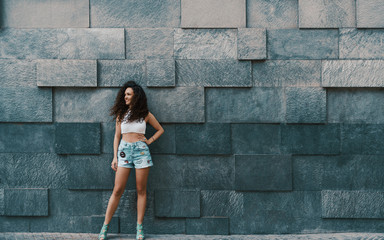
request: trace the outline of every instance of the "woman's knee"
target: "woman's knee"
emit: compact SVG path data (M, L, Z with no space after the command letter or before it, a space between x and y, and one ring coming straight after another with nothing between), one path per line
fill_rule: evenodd
M122 187L114 187L113 192L112 194L116 197L120 197L119 198L123 195L125 189Z
M137 195L144 196L146 195L146 188L144 187L137 187L136 192L137 190Z

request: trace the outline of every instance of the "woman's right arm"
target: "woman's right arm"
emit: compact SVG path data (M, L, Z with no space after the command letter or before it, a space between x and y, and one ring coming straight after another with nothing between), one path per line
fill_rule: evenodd
M115 131L114 142L113 146L114 150L114 155L113 160L111 166L114 171L117 171L117 161L118 147L120 143L121 135L121 122L120 124L118 117L116 120Z

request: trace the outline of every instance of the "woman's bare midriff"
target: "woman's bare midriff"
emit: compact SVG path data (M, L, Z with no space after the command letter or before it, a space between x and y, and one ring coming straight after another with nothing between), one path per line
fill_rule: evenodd
M123 133L122 136L122 140L124 140L126 142L130 142L143 141L145 137L144 134L140 133Z

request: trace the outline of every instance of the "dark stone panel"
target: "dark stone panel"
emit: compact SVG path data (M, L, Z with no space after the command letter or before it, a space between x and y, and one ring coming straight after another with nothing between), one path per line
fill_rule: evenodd
M208 235L228 235L229 233L229 219L225 217L203 217L205 218L191 219L186 218L186 234L190 234L201 235L201 234Z
M93 229L96 227L92 223L92 216L50 216L43 218L37 218L31 219L30 226L30 232L58 232L79 233L94 233ZM100 231L102 225L101 225L99 230L96 233L101 232Z
M0 232L28 232L29 230L30 221L30 217L28 218L22 218L19 216L11 217L13 216L0 216L0 223L1 221L0 228Z
M150 219L145 216L143 223L143 229L144 233L153 234L185 234L185 218L150 218ZM121 218L120 223L120 233L126 233L131 234L136 232L136 225L137 223L135 218L129 217L131 218Z
M160 123L164 129L164 133L160 136L160 138L155 140L155 142L151 143L149 146L151 153L157 154L158 153L162 153L169 154L176 153L175 126L174 124L166 124ZM157 130L153 128L150 124L147 124L147 131L146 134L145 134L148 140L151 137L155 134Z
M101 134L100 123L55 123L55 152L58 154L100 154L101 148Z
M186 174L187 166L187 162L184 158L179 155L163 155L157 154L152 156L154 166L151 167L150 174L151 175L148 180L148 188L151 189L172 188L173 189L183 188Z
M48 189L28 189L4 188L4 203L5 215L10 216L48 216Z
M92 215L91 218L91 224L92 228L91 232L93 233L97 233L100 232L104 222L105 216L98 216ZM120 224L119 217L114 216L112 218L108 228L108 233L119 233L120 228Z
M245 191L288 191L292 190L292 163L290 155L235 155L235 189Z
M212 190L201 190L201 215L204 216L230 217L243 216L244 213L243 208L243 192L232 191Z
M341 130L341 137L342 141L341 148L341 152L344 154L384 154L384 150L383 145L384 141L383 137L384 131L384 125L380 124L343 124Z
M178 190L155 190L155 216L158 217L200 217L200 190L190 190L180 189Z
M98 86L105 87L118 87L122 86L126 81L130 80L134 81L141 86L146 84L145 74L146 68L146 64L144 60L100 60L97 62L98 74Z

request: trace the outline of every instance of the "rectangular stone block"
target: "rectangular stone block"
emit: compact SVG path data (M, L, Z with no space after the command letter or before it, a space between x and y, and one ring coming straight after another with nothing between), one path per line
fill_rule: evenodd
M173 189L178 189L183 188L186 180L185 177L185 172L188 163L184 160L186 156L181 157L178 155L153 154L152 157L154 166L151 170L151 176L148 180L148 189L160 189L165 187ZM167 174L164 174L164 171L167 171Z
M235 155L235 190L246 191L292 191L292 163L290 155Z
M382 13L384 12L384 2L376 0L357 0L356 3L356 9L357 27L360 28L384 28L384 18Z
M281 150L280 148L281 136L280 125L268 124L231 124L231 129L232 145L233 153L238 154L279 154Z
M200 217L200 191L196 190L191 190L182 189L178 190L155 190L155 216L158 217Z
M338 30L309 30L287 29L272 29L267 32L267 39L268 59L333 59L338 58L338 41L339 37Z
M0 53L0 58L37 59L125 59L124 48L124 29L90 28L68 28L46 29L23 29L5 28L0 33L0 44L3 50Z
M101 146L101 136L100 123L55 123L55 152L58 154L100 154Z
M4 123L0 123L0 152L14 153L29 152L29 153L36 152L54 152L54 126L50 124L24 124ZM19 133L23 132L23 137L16 137Z
M261 87L320 87L321 77L321 60L270 60L268 61L256 61L252 62L254 86Z
M0 224L0 231L1 233L10 232L29 232L30 218L25 218L15 217L3 216L5 217L0 216L0 222L3 224Z
M2 20L1 25L2 27L17 28L69 28L73 27L80 28L89 28L89 1L85 0L77 0L63 1L55 0L51 1L43 0L42 1L36 0L20 0L16 1L8 0L4 0L2 3Z
M151 151L151 153L157 153L172 154L176 153L175 131L175 125L171 124L165 124L161 123L161 124L164 129L164 133L162 134L160 139L155 141L156 142L151 143L149 147ZM150 124L147 124L147 131L145 135L148 139L154 135L157 130L153 128Z
M169 59L173 58L173 43L174 45L173 32L174 30L171 28L141 28L139 29L129 28L125 29L126 59L136 59L140 60L150 58L163 59Z
M146 83L145 79L146 65L144 60L98 60L97 64L98 74L98 86L105 87L121 87L126 81L131 80L135 82L140 85L145 85Z
M36 68L37 74L37 86L42 87L97 87L97 66L95 60L38 60Z
M266 51L266 29L256 28L239 28L237 34L237 58L241 60L250 60L265 59L267 58Z
M181 0L181 28L233 28L246 27L246 1L244 0Z
M244 214L243 209L243 198L244 192L233 191L201 190L201 215L203 216L232 217L241 216Z
M222 60L176 60L176 77L177 86L192 86L215 87L252 87L252 67L250 61Z
M286 0L282 1L276 0L269 1L261 0L247 0L247 27L258 28L278 29L293 28L298 28L298 0Z
M340 125L336 124L328 124L326 125L282 125L282 145L287 153L296 154L340 154Z
M199 235L203 234L206 235L228 235L229 233L229 218L225 217L204 217L202 218L195 219L191 218L187 218L186 221L186 234Z
M180 23L180 0L166 0L155 2L148 0L142 0L138 1L134 0L115 0L111 1L95 0L91 0L90 5L91 13L90 24L92 28L97 27L125 27L138 28L145 27L150 28L173 27L179 27Z
M206 122L213 122L230 123L239 122L266 123L277 123L284 122L285 118L285 102L283 90L282 88L262 88L254 87L249 89L211 88L206 89L206 115L207 113Z
M384 198L384 193L380 191L352 191L324 190L321 192L322 198L322 218L383 218Z
M384 154L383 143L384 125L380 124L342 124L341 137L342 141L341 152L347 154L366 154L370 155L377 154Z
M355 123L378 124L384 123L384 113L382 110L384 106L384 91L379 88L369 89L359 88L361 89L331 88L327 90L328 96L327 110L328 122L333 123L343 122L344 123Z
M11 87L9 88L16 87L14 88L23 87L36 87L36 61L26 60L2 59L0 59L0 73L2 82L2 87Z
M146 59L147 75L147 87L174 87L175 85L175 63L174 59L148 59L147 61Z
M373 30L369 29L344 28L340 29L339 44L339 49L340 59L384 59L384 49L379 43L384 41L384 29L377 29Z
M355 11L355 0L327 0L323 1L311 0L299 0L299 28L333 28L354 27L356 26Z
M0 189L0 216L4 215L4 206L5 205L4 198L4 189Z
M322 86L325 87L384 87L384 81L381 79L384 74L384 60L331 60L327 61L322 61Z
M325 123L327 119L327 115L326 90L322 88L302 87L300 88L289 87L285 89L286 99L286 109L287 113L286 117L286 121L290 123Z
M236 42L237 34L237 29L182 29L178 28L174 30L174 55L175 59L237 59L237 46Z
M92 225L92 216L48 216L50 217L39 218L35 218L30 223L30 232L58 232L65 233L63 232L72 233L94 233L92 230L96 227ZM55 235L48 235L47 237L55 238ZM101 226L98 226L100 231Z
M4 191L4 207L6 216L48 216L48 189L25 189L9 188L5 188Z

